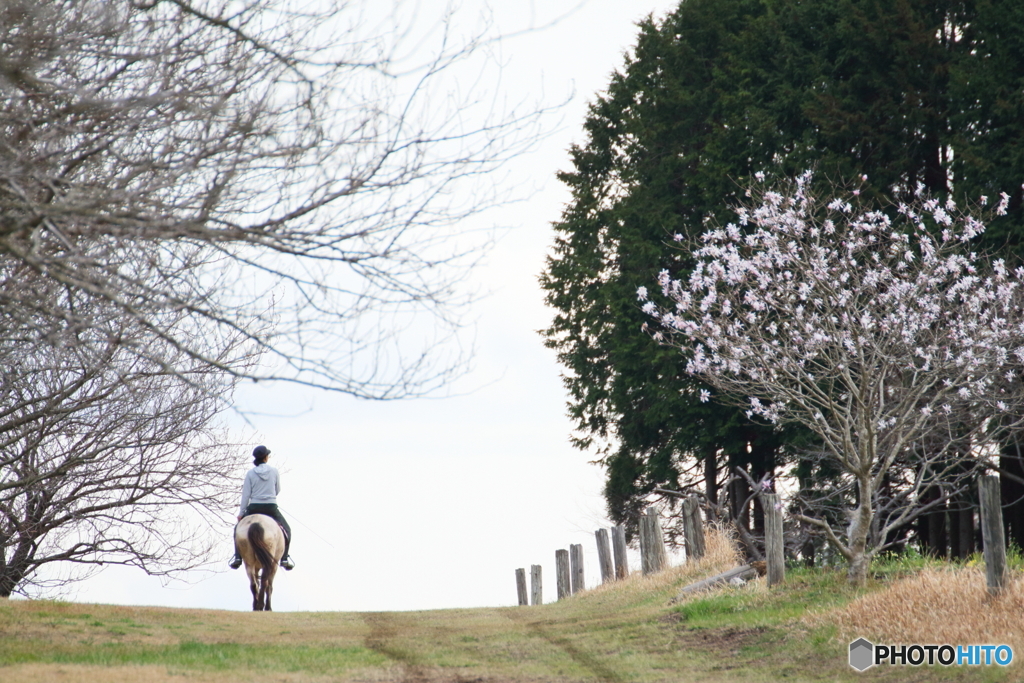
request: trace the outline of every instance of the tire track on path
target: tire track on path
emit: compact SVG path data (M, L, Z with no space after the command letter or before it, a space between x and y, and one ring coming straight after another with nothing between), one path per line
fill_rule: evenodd
M429 683L431 679L426 676L426 669L418 656L413 653L395 646L393 641L399 632L395 617L387 613L374 612L362 614L363 618L370 630L364 640L365 647L378 653L397 663L402 669L401 683Z
M605 683L624 683L624 679L616 672L593 655L577 646L567 638L555 635L544 629L539 622L529 620L526 614L513 607L502 611L508 619L516 623L523 625L532 633L565 652L571 659L592 673L596 678Z

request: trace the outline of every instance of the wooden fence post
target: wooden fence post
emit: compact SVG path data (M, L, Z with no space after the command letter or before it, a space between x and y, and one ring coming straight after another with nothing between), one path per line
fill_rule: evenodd
M612 540L615 568L615 574L617 579L624 579L629 575L628 560L626 550L626 545L624 528L620 525L612 527Z
M784 581L785 573L784 543L782 503L779 494L762 494L762 505L765 517L765 541L767 572L767 585L771 587L780 584Z
M571 591L574 594L585 589L584 578L583 553L582 544L570 544L570 551L571 581Z
M657 510L651 506L640 520L640 538L642 569L644 575L652 574L662 570L667 565L667 556Z
M998 477L991 475L986 475L979 478L980 512L983 542L983 555L986 566L987 589L989 594L994 596L1002 592L1005 583L1006 561L1006 548L1001 507L1000 484Z
M701 559L706 552L705 536L699 503L696 496L691 495L685 499L683 504L684 518L684 528L687 556L687 561Z
M542 576L541 565L531 565L531 605L539 605L543 604L542 595Z
M615 579L612 562L612 557L608 534L607 530L602 528L595 532L599 561L602 584L611 582Z
M523 606L528 605L528 599L525 568L520 568L515 570L516 582L517 587L518 605Z
M563 548L556 551L556 569L557 599L561 600L571 595L570 572L569 552Z

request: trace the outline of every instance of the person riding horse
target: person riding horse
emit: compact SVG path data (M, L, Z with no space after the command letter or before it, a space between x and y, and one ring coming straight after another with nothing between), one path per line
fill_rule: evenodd
M269 516L278 522L285 531L285 547L284 552L279 565L289 572L295 565L288 554L292 535L290 527L278 508L276 501L276 497L280 490L280 476L277 469L267 464L271 451L261 444L253 450L254 466L246 475L243 485L240 509L237 519L241 521L243 517L254 514L261 514ZM236 569L241 566L242 561L236 541L233 556L229 562L229 567Z

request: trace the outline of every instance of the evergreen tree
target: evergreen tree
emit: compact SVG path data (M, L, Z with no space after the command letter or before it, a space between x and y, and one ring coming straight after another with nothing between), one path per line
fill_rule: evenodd
M543 333L564 366L570 413L577 425L576 446L596 453L607 470L606 497L612 519L629 524L658 488L681 489L707 475L704 492L714 501L721 473L741 466L755 481L784 463L802 435L778 433L751 422L738 410L700 401L702 385L684 373L682 358L640 331L645 321L635 294L664 268L677 278L689 268L686 257L663 248L674 236L697 237L707 220L726 220L739 190L756 170L790 177L812 166L826 181L857 181L866 197L909 196L920 188L940 197L951 192L967 203L1005 191L1012 194L1008 214L990 226L982 247L1015 246L1021 235L1021 182L1024 178L1024 45L1024 8L1009 0L685 0L664 19L642 21L632 54L591 106L584 126L587 141L571 149L572 169L558 176L572 190L572 200L557 223L554 251L541 278L555 320ZM741 481L732 499L745 498Z
M776 152L773 129L766 119L744 121L752 96L733 73L742 66L732 64L762 6L756 0L731 0L714 2L687 2L663 22L643 21L635 53L623 73L614 74L607 94L595 100L585 125L589 143L571 150L574 170L559 176L572 189L573 199L556 228L560 234L542 281L557 316L545 335L568 371L565 381L571 397L570 412L579 427L578 447L596 448L608 472L605 493L613 520L632 526L648 495L657 487L680 489L685 469L695 463L715 465L714 453L724 449L732 466L744 466L756 459L758 475L768 470L778 441L772 429L752 424L738 411L698 401L701 385L685 375L677 351L660 347L640 331L646 320L636 301L636 289L662 268L678 271L687 265L667 256L663 246L675 233L697 234L704 216L722 211L735 189L734 180L769 162ZM716 479L712 468L705 487L709 498L716 498ZM761 446L748 454L747 442Z

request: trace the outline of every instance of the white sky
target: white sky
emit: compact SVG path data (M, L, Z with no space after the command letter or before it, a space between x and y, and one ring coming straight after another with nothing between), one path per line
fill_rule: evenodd
M548 104L576 95L549 123L559 129L533 153L514 162L513 176L542 189L527 203L515 205L490 222L510 226L476 277L491 294L476 305L475 369L454 386L455 397L397 402L369 402L308 390L278 387L263 395L283 412L308 409L297 417L261 419L257 439L273 450L273 464L283 472L280 506L293 527L295 571L278 573L273 604L278 611L408 610L516 604L514 569L542 564L546 602L555 599L554 552L576 542L584 545L587 586L600 583L593 531L609 526L601 493L603 472L572 446L559 365L536 331L550 324L537 279L554 236L550 226L569 197L554 174L569 167L567 149L572 142L582 142L586 105L604 86L635 39L635 21L653 11L659 17L677 3L666 0L589 0L564 20L543 31L514 38L500 46L506 64L501 80L513 103L536 94L541 85ZM252 606L244 573L225 568L231 547L229 526L211 572L167 585L136 570L112 567L76 586L68 597L74 601L247 610ZM518 0L492 0L498 30L516 32L531 20L540 25L578 5L577 0L547 0L536 5ZM466 0L459 11L476 16L483 0ZM249 449L238 454L240 461L250 464Z

